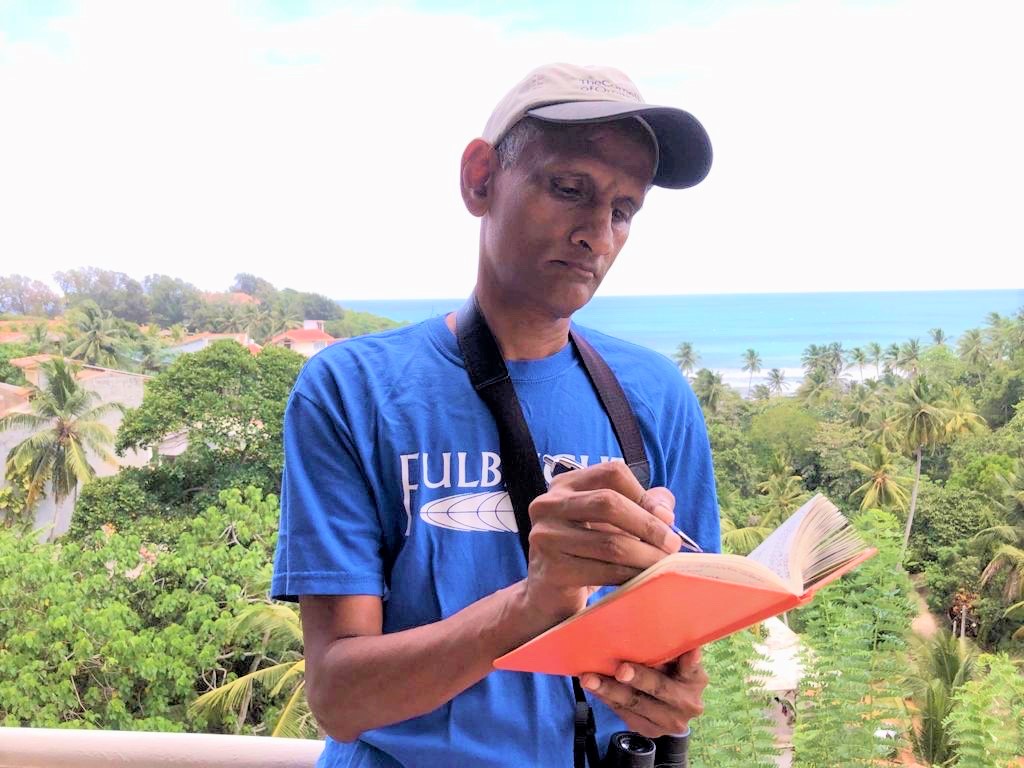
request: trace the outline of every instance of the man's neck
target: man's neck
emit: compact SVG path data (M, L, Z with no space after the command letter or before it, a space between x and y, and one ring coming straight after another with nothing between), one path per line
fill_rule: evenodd
M510 307L482 296L478 292L477 299L486 321L499 346L505 360L527 360L540 359L554 354L568 344L569 318L554 319L549 316ZM446 317L446 322L452 333L456 332L456 316L453 312Z

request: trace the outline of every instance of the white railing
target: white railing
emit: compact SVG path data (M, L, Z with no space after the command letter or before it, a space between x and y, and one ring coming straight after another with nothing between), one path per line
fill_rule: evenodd
M323 747L322 741L251 736L59 729L0 728L0 768L207 768L312 768Z

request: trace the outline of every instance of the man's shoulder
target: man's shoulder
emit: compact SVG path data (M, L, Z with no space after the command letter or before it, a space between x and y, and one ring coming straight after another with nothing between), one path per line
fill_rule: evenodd
M296 386L296 390L317 389L325 382L331 382L333 387L346 387L373 379L378 383L397 375L413 361L425 362L431 358L430 350L437 349L431 338L430 320L398 328L360 336L334 343L309 359L303 367Z
M590 328L573 324L575 330L592 345L618 374L620 367L643 366L652 376L665 377L674 382L678 379L685 380L680 374L674 363L661 353L634 343L620 339Z

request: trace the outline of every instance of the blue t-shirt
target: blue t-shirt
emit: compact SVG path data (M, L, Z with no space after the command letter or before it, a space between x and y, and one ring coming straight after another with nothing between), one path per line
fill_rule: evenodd
M438 621L526 576L526 566L501 474L498 436L493 418L470 384L453 334L439 317L416 325L331 346L307 362L291 395L285 418L285 458L279 535L271 593L277 599L296 600L298 595L377 595L384 598L383 630L386 634ZM327 768L466 766L571 766L574 700L569 677L496 671L427 715L366 732L354 744L329 740L318 765ZM603 356L620 381L639 422L655 486L667 486L675 495L677 524L709 551L720 551L719 524L711 458L702 413L685 380L666 357L590 330L578 329ZM507 364L539 454L566 454L585 464L622 458L608 418L571 344L548 358ZM606 706L593 699L601 750L610 734L626 727Z

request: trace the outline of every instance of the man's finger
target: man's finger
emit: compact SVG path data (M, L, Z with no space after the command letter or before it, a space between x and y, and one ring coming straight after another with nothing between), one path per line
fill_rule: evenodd
M682 542L666 523L615 490L604 488L579 491L555 500L538 497L530 507L531 517L536 525L542 510L554 509L553 515L563 520L578 523L581 528L583 523L605 523L614 527L668 553L677 552Z
M551 486L580 491L606 488L617 491L627 498L635 501L640 499L645 490L625 463L620 461L611 461L593 465L582 469L562 473L554 477Z
M654 487L646 491L639 499L638 505L668 524L674 523L675 517L674 511L675 505L675 498L671 491L664 487Z
M679 657L677 664L677 675L682 676L690 674L700 665L701 657L701 647L698 646Z
M588 529L551 522L540 528L536 537L531 531L531 543L548 551L556 551L578 558L634 568L639 572L653 565L664 557L665 551L615 529Z

